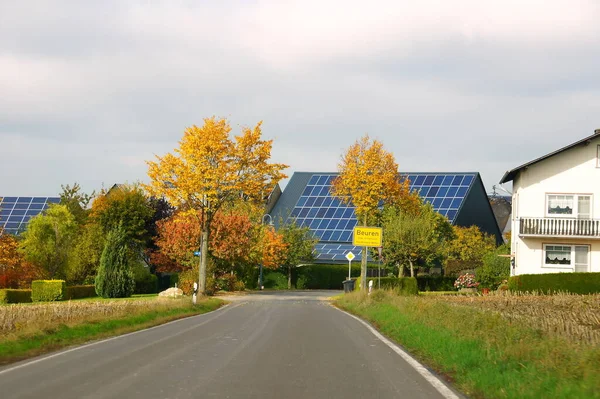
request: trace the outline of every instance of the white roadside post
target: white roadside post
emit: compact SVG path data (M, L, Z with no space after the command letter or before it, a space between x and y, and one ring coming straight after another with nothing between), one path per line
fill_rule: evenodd
M196 282L194 282L193 287L193 304L195 305L197 302L197 297L198 283Z

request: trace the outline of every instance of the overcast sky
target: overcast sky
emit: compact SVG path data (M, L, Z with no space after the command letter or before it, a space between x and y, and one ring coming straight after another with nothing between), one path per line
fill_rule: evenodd
M395 155L401 171L479 171L488 189L509 169L592 134L600 125L600 4L597 0L407 1L250 1L25 1L0 0L0 195L57 195L61 184L79 182L87 192L118 182L147 181L145 161L174 150L185 128L211 115L228 117L235 131L263 120L263 136L274 139L273 159L290 165L289 171L335 171L342 152L365 132L382 141Z

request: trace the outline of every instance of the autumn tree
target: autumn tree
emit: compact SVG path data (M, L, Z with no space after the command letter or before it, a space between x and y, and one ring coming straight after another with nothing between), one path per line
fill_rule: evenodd
M201 237L201 227L197 222L197 217L190 212L178 212L169 218L161 220L156 223L157 235L155 242L159 253L168 259L163 259L158 255L153 255L152 260L157 263L157 270L163 272L177 272L192 268L192 263L194 260L193 253L199 248Z
M450 274L458 273L462 270L473 270L482 265L484 256L496 248L496 243L494 237L483 232L476 226L465 227L457 226L453 226L455 238L447 243L447 255L446 272Z
M434 211L430 204L424 204L419 212L403 212L400 208L391 206L384 209L382 226L385 232L384 237L383 253L387 264L398 265L399 269L398 277L403 276L404 266L407 262L410 268L411 277L414 277L414 265L420 260L430 262L439 255L442 251L447 240L452 237L452 227L446 218Z
M186 129L179 146L174 152L148 162L150 183L146 188L153 196L164 197L179 210L194 212L202 232L199 274L199 292L204 295L206 284L206 268L211 225L217 212L226 204L240 198L250 201L261 201L285 175L281 172L287 165L269 162L271 156L272 140L262 140L261 122L253 128L243 128L241 135L230 138L231 128L227 120L213 117L205 119L203 127L193 126Z
M18 251L18 242L15 236L8 234L3 234L3 227L0 226L0 288L16 288L15 273L22 260L22 256Z
M100 259L105 245L105 234L100 224L90 222L81 228L80 233L72 250L69 257L68 267L66 271L66 279L69 284L83 284L86 279L95 276L100 263Z
M400 179L398 172L398 166L392 153L386 151L382 143L376 140L371 140L367 134L350 147L343 156L338 166L339 175L333 182L331 194L343 202L354 206L358 221L364 226L368 226L369 220L373 222L380 206L387 204L400 203L410 199L409 181ZM363 250L361 268L361 289L366 291L367 255L367 246Z
M300 227L295 222L285 224L279 229L279 233L283 236L283 241L287 246L285 253L285 258L282 263L287 270L288 278L288 289L291 289L292 270L302 263L312 262L314 259L314 254L315 246L318 241L311 233L309 227Z
M23 234L23 239L20 243L20 249L24 254L27 260L41 267L46 270L50 278L63 277L67 263L69 253L73 246L77 230L77 225L74 217L64 205L54 204L44 214L40 214L32 218L29 222L28 227Z

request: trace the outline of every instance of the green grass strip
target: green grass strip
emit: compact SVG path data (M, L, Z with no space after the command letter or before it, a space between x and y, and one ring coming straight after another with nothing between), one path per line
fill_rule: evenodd
M519 326L512 325L497 315L483 313L474 309L459 309L439 302L430 306L424 305L423 300L406 299L403 304L389 303L389 298L380 302L372 301L361 302L357 295L336 300L338 306L371 322L384 334L399 343L418 359L444 376L460 390L471 397L484 398L600 398L600 375L597 371L600 364L600 352L597 348L581 349L575 353L569 352L569 348L556 348L561 343L554 339L542 337L539 332Z
M89 341L111 337L148 328L186 317L202 314L215 310L222 306L226 302L215 298L210 298L197 304L165 310L154 310L130 316L94 322L89 322L70 326L62 324L56 328L46 330L36 334L9 340L0 341L0 364L5 364L28 358L74 345L82 344Z

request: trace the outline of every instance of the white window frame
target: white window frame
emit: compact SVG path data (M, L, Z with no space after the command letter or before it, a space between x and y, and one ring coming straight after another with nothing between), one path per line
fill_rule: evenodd
M593 195L589 194L557 193L546 193L545 210L545 216L552 218L580 218L579 213L579 197L590 197L590 210L589 217L584 219L591 219L593 214L593 208L592 210L593 202ZM548 209L550 200L550 196L558 196L573 197L573 207L572 214L551 214Z
M589 272L590 268L591 246L589 245L572 244L556 243L548 243L543 245L543 249L542 254L543 258L542 263L542 268L564 269L568 269L575 272L576 248L579 247L585 247L587 250L587 272ZM547 264L546 261L547 256L546 255L548 246L554 247L555 246L570 247L570 251L571 255L570 260L570 264Z

